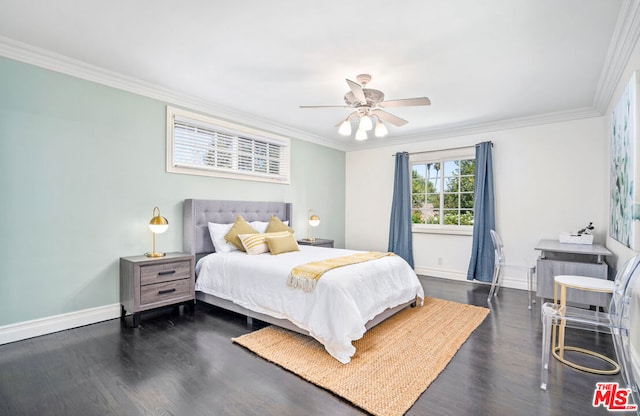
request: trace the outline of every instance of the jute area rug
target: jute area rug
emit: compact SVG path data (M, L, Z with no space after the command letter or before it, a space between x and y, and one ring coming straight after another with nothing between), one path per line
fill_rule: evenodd
M424 306L405 309L367 332L363 338L354 342L356 352L350 363L343 365L329 355L321 344L312 338L277 327L270 326L232 340L260 356L341 397L374 415L389 416L404 414L446 366L465 341L489 313L489 309L433 298L425 298Z

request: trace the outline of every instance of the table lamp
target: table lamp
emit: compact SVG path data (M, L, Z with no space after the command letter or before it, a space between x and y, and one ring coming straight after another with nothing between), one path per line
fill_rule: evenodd
M310 230L309 226L314 227L318 226L320 223L320 219L313 209L310 209L308 212L307 236L307 241L311 242L315 241L315 238L311 238L310 234Z
M152 252L144 253L148 257L161 257L165 256L165 253L159 253L155 251L155 235L163 233L168 229L168 220L160 215L160 211L158 207L154 207L152 214L152 218L149 223L149 227L152 233Z

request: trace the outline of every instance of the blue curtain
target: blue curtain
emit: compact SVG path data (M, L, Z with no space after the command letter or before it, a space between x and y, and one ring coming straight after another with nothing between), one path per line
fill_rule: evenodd
M414 264L412 250L412 239L411 200L411 185L409 167L409 154L406 152L398 152L395 156L395 171L394 188L390 224L388 251L396 254L406 260L412 268Z
M474 220L471 258L467 274L467 279L491 282L494 265L494 250L489 230L495 229L495 213L494 196L491 142L484 142L476 145L474 208Z

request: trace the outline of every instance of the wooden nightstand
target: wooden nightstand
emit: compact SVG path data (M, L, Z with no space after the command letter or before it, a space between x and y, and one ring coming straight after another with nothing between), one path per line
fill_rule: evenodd
M320 239L318 238L312 241L310 241L305 239L301 239L297 241L299 245L308 245L322 247L333 248L334 246L334 240L328 239Z
M182 304L188 305L192 310L195 300L194 286L195 282L194 265L194 256L183 253L167 253L165 257L153 258L143 256L120 257L120 288L121 320L128 313L133 314L133 328L138 326L141 312L169 305Z

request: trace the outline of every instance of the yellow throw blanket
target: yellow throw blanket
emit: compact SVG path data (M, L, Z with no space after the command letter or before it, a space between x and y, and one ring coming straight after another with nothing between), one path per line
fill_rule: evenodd
M309 292L313 290L317 282L324 273L335 268L364 262L381 258L387 256L393 256L395 253L383 252L363 252L341 257L318 261L308 263L294 267L291 271L287 282L288 286L295 288L301 288L304 292Z

